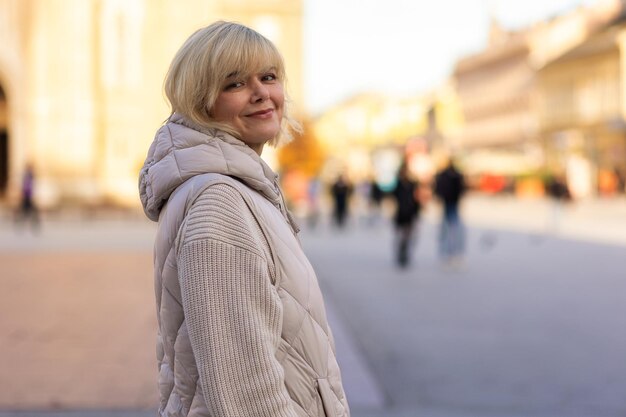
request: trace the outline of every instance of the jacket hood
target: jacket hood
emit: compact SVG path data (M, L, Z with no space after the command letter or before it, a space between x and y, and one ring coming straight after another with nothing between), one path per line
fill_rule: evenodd
M161 210L174 190L191 177L207 173L214 173L226 175L236 178L260 193L274 204L279 204L281 199L276 175L254 150L238 139L220 130L203 128L192 123L175 113L157 132L139 176L139 192L145 214L153 221L157 221Z

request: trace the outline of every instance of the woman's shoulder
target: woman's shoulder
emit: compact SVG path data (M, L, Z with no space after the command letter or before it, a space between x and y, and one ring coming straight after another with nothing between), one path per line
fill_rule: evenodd
M233 183L219 182L210 185L204 189L190 205L186 214L180 233L180 244L184 245L198 240L208 240L217 241L242 248L260 254L258 247L254 216L240 190Z
M241 187L238 186L237 181L226 176L221 176L215 181L210 183L199 193L190 206L190 211L196 208L233 211L237 211L247 205Z

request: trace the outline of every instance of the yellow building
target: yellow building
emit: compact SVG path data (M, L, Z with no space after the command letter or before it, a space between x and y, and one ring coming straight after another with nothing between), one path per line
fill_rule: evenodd
M492 36L490 45L484 52L461 59L456 65L454 76L456 80L458 93L462 103L465 124L461 145L467 148L492 146L497 147L515 146L532 135L533 126L530 108L530 96L532 91L534 71L529 62L530 49L524 32Z
M20 180L25 164L33 163L37 176L36 197L42 206L53 206L74 201L83 204L137 204L137 175L155 131L168 115L168 108L162 94L162 82L171 59L184 40L195 30L219 19L238 21L255 28L273 40L285 56L291 94L296 105L302 103L302 0L165 0L157 2L146 0L0 0L0 36L3 46L0 50L0 189L4 203L14 204L19 192Z
M545 167L549 150L545 148L546 118L552 118L550 112L561 112L558 95L564 66L558 62L570 60L564 54L583 44L596 33L611 24L622 13L623 3L619 0L604 0L591 7L581 7L571 12L537 24L517 32L505 32L493 21L490 34L490 42L485 50L462 59L457 63L454 74L464 118L464 125L458 141L464 155L467 169L476 173L490 173L516 175L538 170ZM589 71L589 65L594 65L591 59L582 66L577 62L579 73Z
M374 173L375 153L390 155L394 161L390 164L394 170L399 153L398 149L404 145L410 137L426 131L427 125L427 113L429 104L424 97L412 97L400 98L374 93L363 93L345 101L328 110L312 123L315 138L325 150L329 158L322 175L331 180L341 172L345 172L352 181L359 182L370 178Z
M538 71L537 111L540 129L546 151L547 165L550 169L565 173L576 196L586 196L598 191L598 178L618 170L626 174L626 20L620 15L612 24L591 36L559 57L551 61Z
M454 145L461 122L460 110L454 87L450 84L446 84L429 93L403 97L395 97L382 94L366 93L358 95L328 110L314 121L313 128L315 136L336 166L333 170L347 170L352 179L359 181L372 175L372 170L376 171L377 161L383 160L383 164L394 173L408 147L414 146L417 141L425 146L425 152L432 150L438 151L447 146Z
M453 76L456 82L457 90L463 113L463 127L457 140L456 152L463 157L465 168L468 174L490 173L505 174L534 167L527 156L531 152L539 148L535 117L531 105L535 72L530 59L531 51L527 31L513 32L505 32L493 21L489 45L484 51L464 58L457 62Z
M340 154L355 148L362 147L369 149L379 146L394 144L402 144L411 136L425 131L427 124L426 115L429 104L423 97L396 98L380 94L364 93L346 101L327 111L316 120L314 125L315 131L321 143L334 152Z

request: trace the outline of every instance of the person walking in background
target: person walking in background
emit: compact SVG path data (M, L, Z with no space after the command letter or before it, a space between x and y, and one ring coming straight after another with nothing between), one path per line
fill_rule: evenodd
M35 173L32 164L27 164L23 175L20 193L20 203L16 215L16 224L19 226L26 223L30 223L33 231L39 231L40 223L39 212L34 201Z
M377 182L375 178L372 178L369 183L368 204L368 225L371 226L375 225L378 223L381 216L381 210L382 202L385 196L385 194Z
M410 178L408 169L406 164L402 164L397 174L396 184L392 192L396 205L395 213L393 219L396 233L396 261L400 267L407 267L410 261L410 249L414 240L415 230L419 217L421 206L418 196L418 183Z
M617 179L617 193L620 195L626 193L626 177L623 170L619 168L614 168L614 172Z
M443 213L439 236L439 253L443 260L448 263L459 263L464 250L464 232L459 212L459 203L466 189L464 178L460 171L456 167L453 160L450 158L445 168L436 174L435 179L434 192L443 205Z
M321 180L317 177L312 177L309 181L307 185L307 223L310 229L314 229L317 225L319 220L320 214L320 198L321 190L323 189Z
M560 230L561 221L563 213L564 204L571 201L572 197L566 182L565 175L559 172L556 172L551 175L546 184L546 192L551 201L551 205L548 229L551 233L558 234Z
M299 243L297 226L287 209L276 175L260 157L264 146L282 144L298 126L290 116L284 91L285 71L282 57L272 42L246 26L228 22L217 22L193 33L176 53L165 79L165 92L171 107L171 115L157 132L139 176L139 191L145 214L158 223L154 254L155 289L158 319L157 343L160 398L159 417L302 417L349 417L350 413L317 278Z
M347 180L344 174L340 174L335 182L331 185L331 193L333 200L333 216L335 225L339 228L343 228L345 224L348 215L349 201L352 191L352 186Z

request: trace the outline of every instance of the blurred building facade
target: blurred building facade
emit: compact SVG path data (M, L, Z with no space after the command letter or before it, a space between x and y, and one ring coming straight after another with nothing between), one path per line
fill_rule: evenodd
M488 46L484 51L464 58L457 62L453 76L456 82L456 86L463 113L463 126L456 151L464 155L465 165L470 174L483 172L487 170L508 173L522 169L533 168L534 161L529 161L527 156L530 150L539 148L539 138L531 102L534 89L535 72L530 59L530 47L526 32L505 32L496 22L492 20Z
M516 31L506 31L495 20L491 22L488 45L481 51L458 60L448 82L427 93L400 98L370 93L360 94L328 110L313 122L315 135L335 161L334 171L343 170L358 180L371 174L381 159L388 170L412 153L411 149L425 149L434 165L446 155L452 154L459 159L465 171L475 179L492 174L502 177L501 186L505 187L516 181L522 194L541 194L543 178L551 174L565 174L575 196L582 197L601 191L609 173L626 171L626 65L623 0L601 0L592 6L582 7Z
M341 171L345 172L353 181L360 182L375 176L382 183L395 178L396 171L402 160L413 157L422 160L425 154L443 152L448 146L455 146L454 141L462 124L460 109L453 84L446 84L428 93L403 97L392 96L379 93L360 94L330 109L313 121L312 125L315 137L330 156L329 160L331 172L327 175L330 179ZM422 167L416 168L413 173L428 181L430 172Z
M619 0L603 0L590 7L580 7L572 12L534 25L518 32L506 32L492 22L489 45L483 51L458 61L454 74L465 122L458 141L468 171L479 173L492 173L517 176L540 171L565 174L574 194L579 197L596 194L603 171L623 171L626 158L626 98L624 94L626 83L626 56L623 50L624 2Z
M362 181L372 176L377 154L390 155L393 159L398 152L397 148L402 147L410 136L426 131L428 103L421 97L396 98L380 93L364 93L355 96L329 109L312 122L315 137L328 155L328 159L321 175L327 182L331 182L341 173L345 174L349 180L357 182ZM392 159L390 167L394 169L397 162Z
M583 196L598 192L602 194L611 192L617 183L607 184L605 178L626 171L626 21L623 14L608 25L597 30L582 42L540 68L538 74L537 112L540 132L546 154L546 166L568 174L573 194Z
M155 131L170 113L162 93L162 82L174 53L193 31L216 20L234 20L255 28L275 42L285 57L288 72L289 90L296 106L302 102L302 0L268 0L262 3L252 0L163 0L156 2L148 0L0 0L0 39L4 40L0 54L0 192L5 203L12 203L17 197L21 175L25 165L32 162L37 174L36 196L41 205L52 207L64 203L137 205L137 175Z

